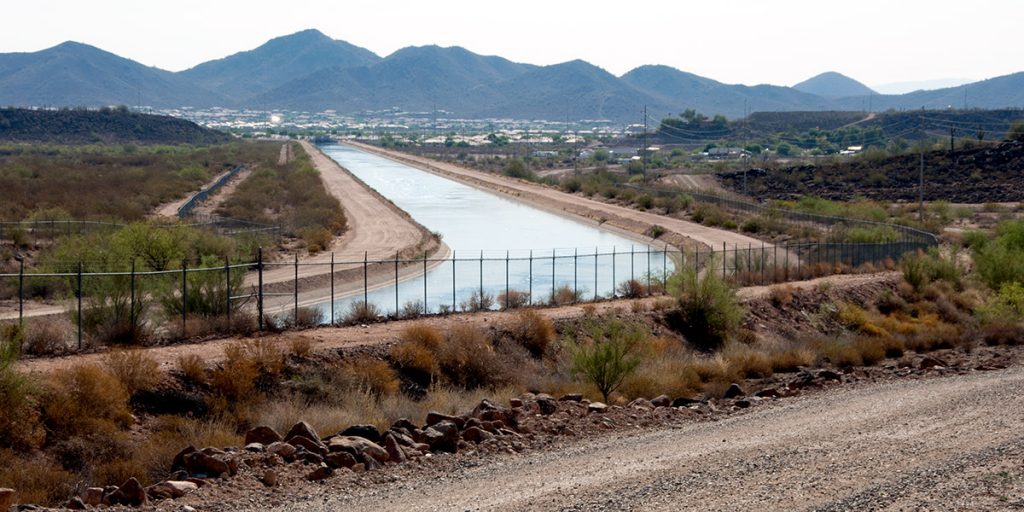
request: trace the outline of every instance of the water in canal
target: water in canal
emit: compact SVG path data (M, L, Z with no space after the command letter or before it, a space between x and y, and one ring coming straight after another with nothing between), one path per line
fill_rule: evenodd
M646 285L648 278L656 280L673 271L673 261L665 257L663 245L653 247L627 239L617 234L484 191L345 145L321 146L322 151L409 214L428 229L441 235L445 243L453 250L455 261L447 261L428 272L425 280L421 277L400 283L397 288L391 286L369 292L368 300L390 315L408 303L418 302L430 312L453 307L457 309L480 289L496 299L508 290L530 293L533 303L548 302L555 288L573 289L583 300L611 296L618 285L632 278ZM335 301L335 309L343 315L350 302L363 299L361 293L358 297Z

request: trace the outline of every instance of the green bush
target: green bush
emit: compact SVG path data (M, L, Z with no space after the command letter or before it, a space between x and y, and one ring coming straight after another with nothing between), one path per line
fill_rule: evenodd
M572 354L572 372L595 386L607 402L609 397L628 377L634 373L642 361L640 357L639 348L645 337L642 330L616 319L612 319L594 328L592 333L593 341L589 343L577 344L570 340L568 344Z
M976 243L972 247L975 266L976 270L982 281L994 290L999 290L1004 283L1024 282L1024 221L1008 221L999 225L996 229L996 238L986 243Z
M956 261L957 257L955 249L949 255L944 255L936 248L932 248L928 251L919 251L905 255L900 259L899 267L906 282L912 286L915 291L921 292L930 282L945 281L960 287L962 272Z
M695 269L685 269L670 278L668 290L678 296L677 308L668 312L666 318L670 326L684 334L691 343L705 350L720 347L741 325L745 312L735 294L735 290L714 271L705 271L702 275L697 273ZM713 258L709 263L709 268L717 268Z

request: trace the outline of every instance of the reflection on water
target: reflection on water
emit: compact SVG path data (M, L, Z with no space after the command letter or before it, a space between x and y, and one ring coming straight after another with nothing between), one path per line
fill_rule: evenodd
M672 261L665 257L662 247L649 247L609 232L425 172L391 160L343 145L321 147L325 153L432 231L441 234L446 244L453 250L456 261L444 263L429 272L425 283L422 277L371 292L368 299L389 314L395 312L396 300L400 307L409 302L425 300L428 311L437 312L443 307L459 306L482 287L485 293L496 297L507 289L532 293L532 302L547 302L555 288L569 287L585 299L610 296L618 283L634 278L645 283L648 278L657 279L673 270ZM343 312L352 298L335 302L336 309Z

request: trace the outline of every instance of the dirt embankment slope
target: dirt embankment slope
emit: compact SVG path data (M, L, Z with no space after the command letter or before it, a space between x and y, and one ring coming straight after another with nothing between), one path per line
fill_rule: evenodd
M735 232L708 227L696 223L600 202L533 183L467 169L450 164L358 143L350 143L356 147L468 185L505 195L548 211L599 224L603 227L617 230L634 236L647 234L654 225L660 226L668 232L659 239L678 247L685 247L692 250L696 242L706 247L720 249L725 242L729 247L754 245L761 246L762 241Z

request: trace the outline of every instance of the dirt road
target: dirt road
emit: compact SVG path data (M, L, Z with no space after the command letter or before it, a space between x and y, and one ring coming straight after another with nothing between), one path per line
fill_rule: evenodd
M635 235L642 235L654 225L658 225L680 238L687 238L712 248L720 249L724 243L731 247L761 246L762 241L731 231L708 227L704 225L589 199L533 183L468 169L430 159L382 149L374 146L358 143L350 143L354 146L448 178L509 196L542 209L599 223L606 228L612 228Z
M716 422L701 422L561 442L549 450L492 457L465 464L422 465L411 475L377 485L324 488L323 492L299 498L275 510L429 511L456 510L837 510L1020 510L1024 501L1024 369L1018 367L996 372L978 372L951 377L842 387L754 408Z

